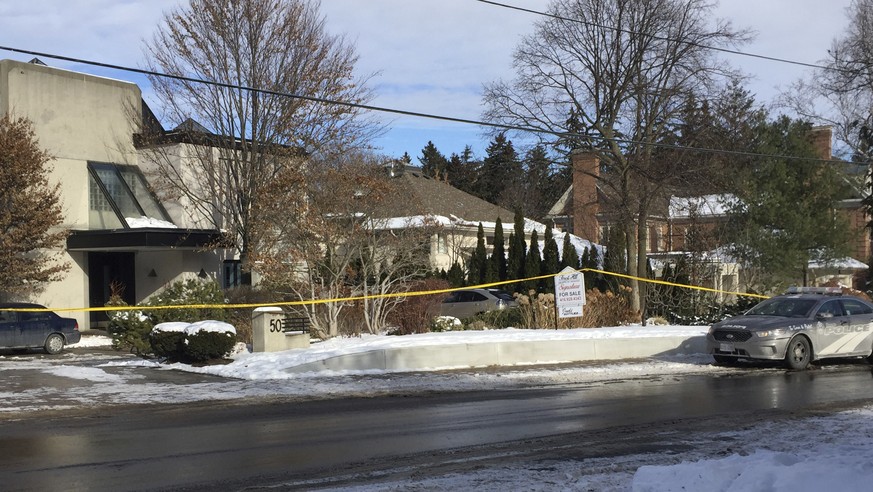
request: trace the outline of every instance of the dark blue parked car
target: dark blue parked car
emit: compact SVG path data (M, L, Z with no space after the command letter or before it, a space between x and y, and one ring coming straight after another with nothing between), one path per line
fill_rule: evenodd
M63 318L52 312L48 311L33 312L29 311L14 311L10 309L45 309L45 307L37 304L25 303L0 303L0 349L44 348L48 354L56 354L62 351L65 345L80 342L80 336L77 320L69 318Z

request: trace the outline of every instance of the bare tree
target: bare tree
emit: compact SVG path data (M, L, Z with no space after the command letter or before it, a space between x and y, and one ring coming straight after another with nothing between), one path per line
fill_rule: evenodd
M834 40L823 63L825 68L813 72L809 78L797 82L783 94L780 101L804 119L833 127L837 139L846 145L856 160L870 160L873 143L873 0L853 0L847 11L849 24L843 36Z
M316 331L327 338L339 334L341 314L355 303L362 308L363 319L355 320L373 334L383 331L387 317L406 291L412 280L421 278L430 268L430 249L432 238L439 229L425 218L397 220L385 216L383 211L399 209L393 202L407 199L398 193L385 169L370 158L359 154L348 154L340 161L332 160L330 164L316 162L299 172L286 172L265 191L273 196L290 197L297 212L288 214L288 204L278 200L262 200L259 216L266 222L258 226L256 258L265 283L278 292L287 292L291 298L322 300L388 294L392 296L358 301L325 302L308 305L305 311Z
M500 81L488 85L485 91L486 119L510 125L531 127L565 137L555 142L566 148L588 150L598 153L604 170L598 178L628 238L627 270L632 276L645 272L648 237L645 225L651 214L653 201L660 197L669 178L680 174L656 154L657 146L671 133L671 126L689 96L713 88L720 75L732 75L707 46L719 47L744 41L745 33L734 31L727 22L711 21L712 5L705 0L553 0L548 9L549 17L538 23L535 32L520 43L514 54L516 80L511 83ZM640 285L633 281L632 309L641 309Z
M428 217L417 216L400 218L373 218L364 222L365 229L358 247L360 262L360 286L362 294L376 296L363 301L364 323L370 333L378 334L387 328L387 319L397 305L407 299L402 294L406 293L416 281L422 279L430 269L431 243L442 228Z
M49 184L49 162L54 158L40 148L30 120L4 115L0 120L0 265L0 301L21 298L39 291L47 283L61 280L69 268L69 264L63 261L60 251L68 232L60 228L63 218L59 195L59 184Z
M251 251L253 215L260 190L288 166L299 165L301 155L326 154L361 144L379 131L356 107L320 103L307 98L317 98L353 104L368 102L372 96L363 78L356 78L353 72L358 58L352 45L342 37L328 34L316 0L192 0L188 5L169 12L146 48L148 69L170 75L202 79L232 86L212 85L159 76L150 76L150 82L160 102L163 116L178 125L173 135L160 134L151 139L144 128L144 142L150 148L159 190L183 200L186 207L211 220L213 227L227 230L244 264ZM170 141L188 144L182 151Z

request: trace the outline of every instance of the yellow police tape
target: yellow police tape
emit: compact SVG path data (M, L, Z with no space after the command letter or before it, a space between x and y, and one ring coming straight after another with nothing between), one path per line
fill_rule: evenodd
M413 297L418 296L442 294L463 290L494 287L517 283L552 278L561 274L555 273L521 279L515 279L461 287L422 291L389 293L326 299L318 299L294 301L285 301L265 303L223 304L204 304L145 306L112 306L81 308L24 308L6 309L10 311L35 312L53 311L58 312L95 312L183 309L244 309L277 306L299 306L323 304L339 302L350 302L381 298ZM683 284L659 280L649 279L591 268L582 268L575 272L590 272L649 283L723 294L766 299L770 297L764 295L720 290L701 286Z

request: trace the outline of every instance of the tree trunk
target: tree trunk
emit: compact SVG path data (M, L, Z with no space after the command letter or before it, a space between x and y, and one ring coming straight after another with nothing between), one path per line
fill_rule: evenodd
M626 224L626 229L627 269L628 275L634 277L638 276L638 245L636 244L637 232L637 228L632 220L628 220ZM638 312L640 309L640 289L639 282L634 278L630 279L631 295L631 309Z

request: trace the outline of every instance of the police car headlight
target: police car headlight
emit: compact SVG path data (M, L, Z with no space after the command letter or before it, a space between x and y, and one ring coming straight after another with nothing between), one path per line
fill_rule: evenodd
M761 331L756 332L757 337L762 338L776 338L783 337L787 336L788 332L786 329L773 329L769 330Z

